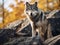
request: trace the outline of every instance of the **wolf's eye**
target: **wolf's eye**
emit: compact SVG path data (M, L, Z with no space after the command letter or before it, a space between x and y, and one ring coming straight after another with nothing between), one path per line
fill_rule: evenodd
M34 11L39 9L36 7L32 7L32 11L33 9Z

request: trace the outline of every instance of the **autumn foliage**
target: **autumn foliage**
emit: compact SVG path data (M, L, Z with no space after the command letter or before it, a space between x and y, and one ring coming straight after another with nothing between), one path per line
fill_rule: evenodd
M8 12L5 8L4 11L4 21L3 19L4 23L2 25L1 23L2 27L8 24L9 23L10 23L16 20L25 18L26 16L24 14L25 5L22 1L18 3L18 1L16 0L16 2L17 6L15 8L14 5L11 4L10 7L14 10L12 12ZM47 4L47 0L39 0L38 3L38 8L39 8L45 11L50 10L59 9L59 4L57 0L56 1L50 0L48 0L48 2ZM49 5L49 3L50 3L53 2L53 6L53 8L51 8L52 5ZM30 1L32 2L36 1L34 0Z

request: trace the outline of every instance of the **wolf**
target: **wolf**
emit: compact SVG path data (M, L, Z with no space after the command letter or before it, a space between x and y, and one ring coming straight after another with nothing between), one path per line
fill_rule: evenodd
M41 40L44 41L45 39L44 39L44 36L46 38L47 33L46 32L48 31L48 34L49 34L47 37L49 38L49 37L52 37L50 35L51 34L51 31L49 27L49 31L47 30L48 28L47 28L48 26L47 26L47 23L48 21L46 20L46 16L44 15L44 12L37 7L37 2L34 3L34 4L30 4L30 3L26 2L24 13L26 14L27 18L29 20L32 28L32 37L35 37L36 36L36 33L38 29L38 37L40 37ZM50 25L49 26L50 26ZM46 35L45 35L46 34Z

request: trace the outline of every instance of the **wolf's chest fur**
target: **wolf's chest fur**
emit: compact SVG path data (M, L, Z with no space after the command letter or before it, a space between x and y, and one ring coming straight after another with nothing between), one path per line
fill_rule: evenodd
M33 19L31 19L36 27L40 26L42 23L43 21L44 23L45 15L44 17L43 12L39 12L42 13L35 16L31 18ZM43 20L43 18L44 18L44 19Z

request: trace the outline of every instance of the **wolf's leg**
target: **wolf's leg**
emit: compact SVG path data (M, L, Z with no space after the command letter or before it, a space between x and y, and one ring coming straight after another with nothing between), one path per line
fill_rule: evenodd
M44 41L44 33L41 31L43 30L42 27L39 27L39 36L42 42Z
M36 35L35 26L34 28L34 24L35 23L31 22L32 32L32 37L35 37Z
M51 25L49 23L48 25L47 29L48 27L47 32L47 38L50 38L54 36L52 36Z

